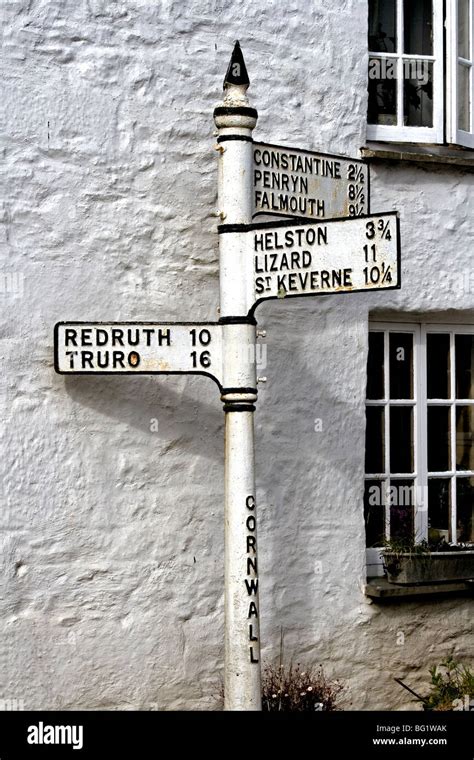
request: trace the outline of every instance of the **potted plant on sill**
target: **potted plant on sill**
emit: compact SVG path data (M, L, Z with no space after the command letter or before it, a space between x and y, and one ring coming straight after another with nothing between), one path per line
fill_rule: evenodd
M392 540L386 543L381 553L387 577L390 583L402 585L412 585L474 580L474 544L451 544L443 540L433 544L423 541L416 543L412 541Z

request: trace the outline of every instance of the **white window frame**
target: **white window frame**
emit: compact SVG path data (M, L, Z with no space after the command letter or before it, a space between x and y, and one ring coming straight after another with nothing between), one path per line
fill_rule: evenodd
M470 8L470 59L463 59L458 56L458 0L446 0L446 22L447 74L446 89L447 111L447 139L448 143L463 145L470 148L474 148L474 0L469 0ZM470 132L465 131L458 128L458 66L460 62L470 69Z
M450 440L451 466L449 471L437 473L430 472L430 477L436 476L451 479L451 535L456 537L457 481L458 477L474 477L474 470L462 472L456 470L456 436L455 413L456 405L474 405L474 399L456 399L454 348L454 334L474 334L474 325L451 323L423 323L385 322L371 321L368 328L369 332L384 332L384 399L366 399L366 406L385 406L396 405L413 407L413 428L414 432L413 447L413 473L399 474L394 479L413 479L415 487L414 522L414 533L416 542L428 538L428 505L423 503L422 495L427 493L428 477L428 418L427 411L428 405L450 406L451 421L450 428ZM389 400L389 378L388 345L390 332L413 334L413 399L397 400ZM450 335L450 399L427 399L426 368L426 334L436 332ZM366 548L367 575L373 577L384 575L379 547ZM391 475L387 470L387 454L389 450L390 420L389 414L385 414L384 439L385 455L384 472L365 474L365 480L373 480L375 475L382 475L387 482ZM386 527L385 533L389 535L390 509L385 509Z
M433 0L433 55L429 56L401 53L404 42L403 15L403 0L395 0L397 5L397 53L373 52L369 50L369 58L381 58L397 60L397 125L367 125L367 139L378 141L397 141L421 143L444 143L444 31L443 0ZM425 60L433 62L433 127L423 127L403 126L403 109L404 105L403 92L403 60Z

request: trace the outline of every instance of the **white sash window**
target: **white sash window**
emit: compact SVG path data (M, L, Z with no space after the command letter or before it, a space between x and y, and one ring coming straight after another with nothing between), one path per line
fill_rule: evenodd
M447 142L474 148L474 73L473 69L474 53L474 0L447 0L447 76L446 85L448 113L447 130Z
M422 143L451 143L474 148L473 111L473 60L474 0L446 0L445 6L442 0L369 0L368 135L370 140Z
M420 542L424 540L434 544L444 541L461 544L474 542L474 327L457 325L374 323L370 325L368 366L367 370L365 511L368 564L379 563L380 547L386 539Z

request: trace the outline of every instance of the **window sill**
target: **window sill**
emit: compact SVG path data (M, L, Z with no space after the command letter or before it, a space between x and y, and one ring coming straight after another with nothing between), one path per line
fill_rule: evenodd
M379 601L387 599L404 599L424 597L439 595L470 594L474 593L474 581L454 581L438 582L420 585L398 585L391 583L384 577L378 577L376 578L368 578L365 587L365 595L374 600Z
M438 145L426 145L403 143L368 142L366 146L360 149L361 156L369 162L382 161L398 161L447 165L455 166L474 170L474 150Z

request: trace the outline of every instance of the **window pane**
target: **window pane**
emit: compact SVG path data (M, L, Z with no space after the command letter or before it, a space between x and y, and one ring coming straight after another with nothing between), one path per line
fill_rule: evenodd
M404 123L407 126L422 127L433 127L433 63L422 60L403 60L404 88Z
M456 468L463 471L474 470L474 450L473 441L474 419L474 406L456 406Z
M413 335L405 333L390 333L389 338L390 370L390 399L413 399Z
M456 376L456 398L461 399L474 399L474 335L455 335L455 354Z
M372 124L393 125L397 125L397 97L396 74L396 62L392 60L374 58L369 60L368 83L368 123Z
M392 406L390 409L390 473L408 473L413 472L413 411L411 407Z
M376 52L396 52L396 0L369 0L369 51Z
M451 488L451 480L448 478L428 479L428 535L430 544L435 544L441 540L449 541Z
M458 68L458 128L465 131L470 131L470 108L471 104L470 91L470 68L459 63Z
M431 472L439 472L446 471L451 469L450 462L450 407L436 407L430 406L428 409L428 470Z
M367 474L384 473L384 432L383 407L366 407L366 440L365 469Z
M469 37L469 0L458 0L458 56L470 60Z
M390 484L390 538L397 540L413 540L414 528L414 480L392 480Z
M404 53L423 55L433 55L432 20L432 4L431 0L405 0L404 5Z
M427 334L427 397L430 399L445 399L450 397L450 339L449 335L441 334Z
M373 400L384 398L384 334L380 332L369 332L369 345L367 369L367 398Z
M470 542L474 542L474 521L473 517L474 507L474 478L457 478L457 541L461 543Z
M384 490L385 486L383 481L368 480L365 484L364 509L366 528L366 543L368 547L376 546L380 546L384 543L385 533L385 529Z

